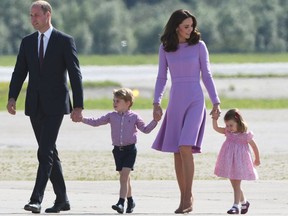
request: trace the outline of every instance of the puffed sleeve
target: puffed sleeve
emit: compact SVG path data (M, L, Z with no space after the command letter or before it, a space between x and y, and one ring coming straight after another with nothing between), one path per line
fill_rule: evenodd
M252 131L248 131L247 134L247 142L250 142L253 138L254 137L254 133Z
M225 127L225 133L224 133L227 138L228 133L229 134L230 133L227 127Z

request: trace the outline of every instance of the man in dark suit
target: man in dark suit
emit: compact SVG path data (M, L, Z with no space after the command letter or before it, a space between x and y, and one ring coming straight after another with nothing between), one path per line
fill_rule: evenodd
M7 109L10 114L15 115L17 97L28 74L29 78L25 104L25 114L29 116L35 135L38 145L37 157L39 162L35 184L29 203L24 206L25 210L37 213L41 213L41 203L43 199L45 188L50 178L56 197L55 203L52 207L45 210L46 213L55 213L70 210L70 204L67 196L65 182L63 176L62 169L56 146L56 142L58 134L64 115L71 113L70 116L74 122L79 122L82 116L83 102L82 78L79 65L75 43L72 37L57 30L51 25L51 17L52 9L49 3L45 1L37 1L32 3L30 10L31 23L37 31L23 38L21 44L13 74L10 83ZM67 81L67 70L73 94L73 108L70 99Z

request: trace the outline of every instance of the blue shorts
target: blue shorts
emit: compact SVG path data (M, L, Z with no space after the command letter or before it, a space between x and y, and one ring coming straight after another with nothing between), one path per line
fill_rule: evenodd
M114 146L114 148L112 151L114 158L116 167L116 171L121 171L123 167L130 168L131 168L132 171L134 168L135 160L136 162L137 149L135 144L130 144L132 145L122 146Z

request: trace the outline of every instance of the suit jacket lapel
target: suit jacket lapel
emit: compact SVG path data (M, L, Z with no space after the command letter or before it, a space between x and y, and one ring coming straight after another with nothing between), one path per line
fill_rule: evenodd
M33 59L37 59L38 64L39 64L39 60L38 49L38 32L35 32L32 37L33 37L32 42L33 56L34 54Z
M47 45L45 54L43 63L45 63L46 56L47 57L49 58L51 51L55 49L55 46L57 46L56 39L57 41L57 30L53 28L53 30L51 34Z

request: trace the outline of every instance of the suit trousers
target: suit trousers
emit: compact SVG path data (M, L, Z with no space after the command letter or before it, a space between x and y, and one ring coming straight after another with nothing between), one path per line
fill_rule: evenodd
M68 199L66 191L66 187L62 171L62 168L60 160L58 156L58 152L56 146L56 142L58 134L64 115L65 114L57 115L46 115L43 111L40 104L38 110L35 116L30 116L30 120L37 140L38 146L37 156L39 161L35 184L30 200L32 202L41 203L43 199L46 186L49 179L51 181L56 198L55 203L60 202L64 202L68 201Z

